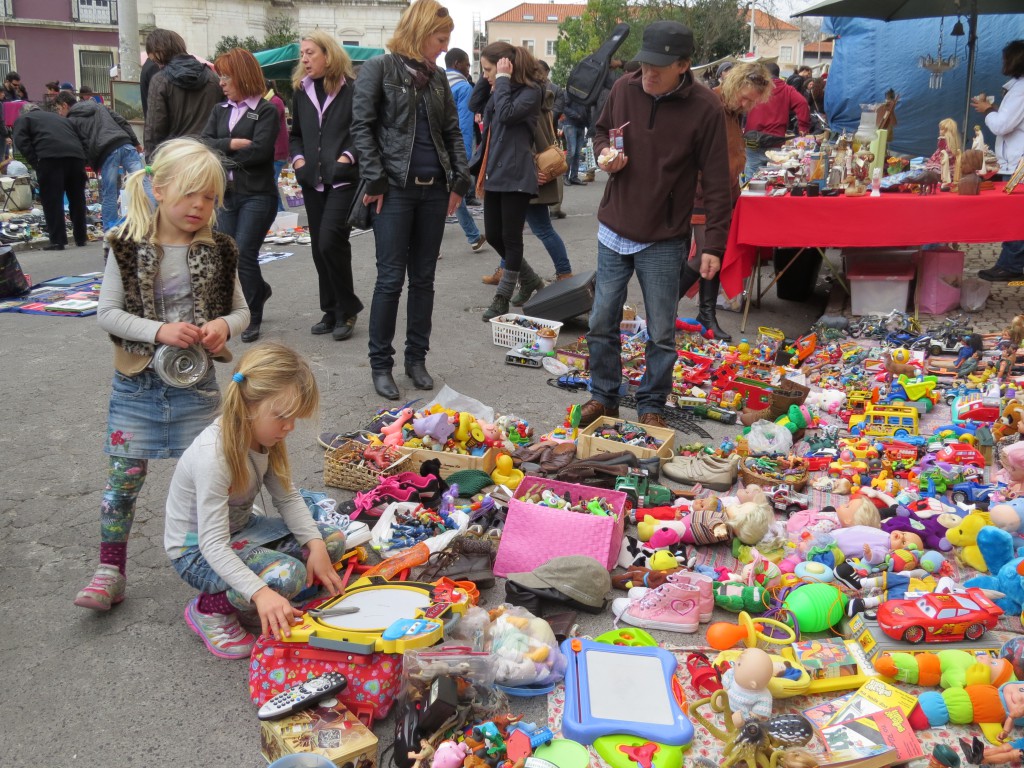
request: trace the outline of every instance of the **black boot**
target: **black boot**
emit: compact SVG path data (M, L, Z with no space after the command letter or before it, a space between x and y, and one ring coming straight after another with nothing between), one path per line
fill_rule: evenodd
M680 275L679 294L680 301L696 283L701 279L699 272L691 268L688 263L684 262L684 268Z
M408 377L412 379L416 389L425 390L432 390L434 386L434 382L427 370L423 361L416 362L407 362L405 365L405 372Z
M728 342L732 340L731 336L719 326L716 317L717 301L720 285L720 281L717 275L710 280L700 279L699 300L699 312L696 319L713 332L716 339Z
M389 400L398 400L400 395L390 369L371 369L372 379L375 391L382 397Z

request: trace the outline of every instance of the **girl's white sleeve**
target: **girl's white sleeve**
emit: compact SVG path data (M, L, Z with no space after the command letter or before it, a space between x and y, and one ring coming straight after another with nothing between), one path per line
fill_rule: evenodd
M198 543L203 556L214 571L231 587L238 591L248 600L257 591L267 585L254 572L249 569L230 545L228 494L230 479L226 465L217 449L218 441L210 441L205 447L204 455L196 455L192 468L192 476L196 491Z
M323 539L309 509L298 490L293 487L291 491L286 491L274 475L269 469L264 478L265 484L272 497L274 506L299 544L304 545L311 539Z
M1009 93L996 110L989 111L984 117L985 125L997 136L1002 136L1020 129L1024 122L1024 87L1018 86Z
M105 331L125 340L152 343L156 343L156 335L162 323L132 314L124 310L124 293L122 280L117 260L111 255L107 259L98 301L97 318L100 327Z
M229 326L230 332L230 338L234 339L244 331L248 326L250 322L250 311L243 294L242 288L236 272L233 289L232 308L231 313L223 317Z

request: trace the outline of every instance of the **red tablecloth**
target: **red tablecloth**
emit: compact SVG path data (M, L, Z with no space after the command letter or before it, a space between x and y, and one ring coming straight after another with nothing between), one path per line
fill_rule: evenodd
M778 197L741 195L735 207L721 274L721 285L730 298L742 292L745 279L751 274L758 247L897 247L949 242L966 243L1024 239L1024 189L1007 196L998 182L996 189L984 191L979 196L961 196L954 193L923 195L904 193L883 193L880 198L860 197Z

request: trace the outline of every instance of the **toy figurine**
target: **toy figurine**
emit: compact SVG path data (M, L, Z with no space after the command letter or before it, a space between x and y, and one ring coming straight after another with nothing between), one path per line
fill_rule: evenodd
M507 454L503 453L497 457L495 469L491 473L491 478L494 483L499 486L503 485L514 491L518 486L524 477L524 473L520 470L514 468L512 457Z
M733 723L740 728L745 721L753 717L768 718L772 714L773 698L768 686L775 673L774 664L769 654L760 648L746 648L733 663L732 667L722 676L723 687L727 694L729 706L733 711Z
M408 752L407 757L414 761L412 768L426 768L427 761L431 761L436 751L426 739L420 739L420 752Z

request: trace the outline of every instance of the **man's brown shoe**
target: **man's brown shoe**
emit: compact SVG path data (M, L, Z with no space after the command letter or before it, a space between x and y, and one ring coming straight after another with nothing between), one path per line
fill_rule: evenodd
M643 425L663 428L667 428L667 424L664 418L661 414L651 412L640 415L638 421Z
M594 399L592 399L581 406L579 427L582 428L587 426L600 417L605 416L616 418L619 416L619 411L617 406L611 407L605 405Z
M502 279L503 269L499 266L492 275L482 277L481 282L487 285L498 285Z

